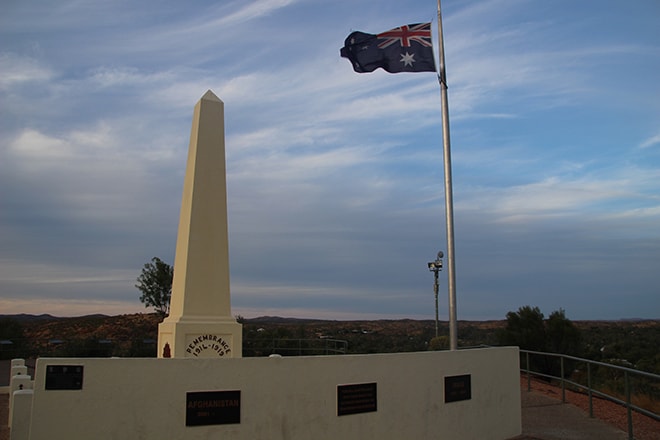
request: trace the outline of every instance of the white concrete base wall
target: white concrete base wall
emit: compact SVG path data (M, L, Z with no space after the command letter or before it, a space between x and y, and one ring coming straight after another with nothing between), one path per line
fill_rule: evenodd
M75 439L205 439L211 438L308 440L329 439L505 439L521 434L521 416L518 349L513 347L451 351L391 354L268 358L200 359L38 359L31 413L30 440ZM240 424L186 427L186 393L194 391L220 391L240 390ZM337 416L337 385L377 382L377 412ZM82 390L44 390L47 365L81 365L85 367ZM450 403L444 401L444 377L466 374L471 376L471 399Z
M11 440L23 440L29 438L30 420L30 413L32 401L33 390L21 390L13 393L11 397L12 405L9 417L9 426L11 429Z

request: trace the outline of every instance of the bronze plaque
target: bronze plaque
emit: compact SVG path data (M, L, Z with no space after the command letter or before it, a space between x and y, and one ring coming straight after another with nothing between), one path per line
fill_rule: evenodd
M467 400L471 400L471 375L449 376L445 377L445 403Z
M377 411L377 383L365 383L363 384L337 385L337 415L339 416Z
M218 425L223 424L240 424L241 393L240 389L232 391L190 392L186 393L186 426Z
M80 365L47 365L46 369L45 388L47 390L81 390L83 383L83 376L84 366Z

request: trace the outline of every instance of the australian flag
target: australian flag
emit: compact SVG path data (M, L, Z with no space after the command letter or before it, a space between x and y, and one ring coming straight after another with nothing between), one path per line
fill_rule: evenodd
M355 71L359 73L371 72L380 67L390 73L436 71L432 45L431 28L431 23L405 25L376 35L359 32L353 32L346 38L344 47L340 51L341 57L348 58L351 62Z

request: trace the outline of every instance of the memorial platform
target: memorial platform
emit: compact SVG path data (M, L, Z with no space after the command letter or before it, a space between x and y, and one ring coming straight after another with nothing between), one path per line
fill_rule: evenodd
M554 389L555 397L552 390L544 389L533 389L527 392L526 381L521 381L521 390L522 423L523 433L514 440L569 440L573 439L588 440L592 439L601 440L624 440L628 438L627 433L607 422L597 418L591 418L580 408L569 403L565 404L561 402L560 390ZM9 440L9 431L7 426L9 394L7 385L9 379L4 373L0 378L0 440ZM660 438L660 435L652 432L659 426L636 426L635 438L644 439ZM9 361L1 361L1 367ZM616 405L607 402L616 409ZM8 373L8 369L4 368L4 372Z
M559 399L551 397L539 391L528 391L524 387L521 391L522 422L523 434L514 440L624 440L628 438L627 433L597 418L591 418L581 409L569 403L564 403Z

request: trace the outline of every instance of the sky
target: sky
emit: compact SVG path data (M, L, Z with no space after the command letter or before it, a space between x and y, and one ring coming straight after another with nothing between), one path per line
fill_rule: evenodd
M232 313L249 318L267 315L302 318L355 319L434 319L433 276L426 266L446 245L440 88L435 73L357 73L338 52L351 31L378 33L406 24L431 21L437 58L437 3L431 0L262 0L190 1L4 0L0 20L0 314L28 313L67 316L147 312L134 285L143 265L156 256L173 265L193 106L210 89L224 102ZM660 3L656 0L615 1L445 0L442 5L452 154L457 312L458 320L497 320L525 305L538 306L545 315L562 308L572 320L660 318ZM447 273L440 272L440 320L447 320Z

